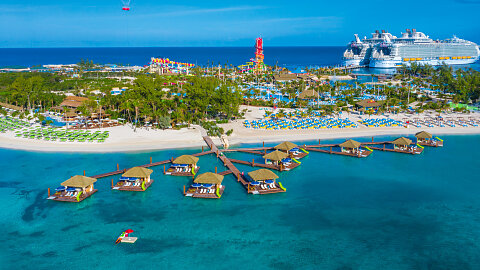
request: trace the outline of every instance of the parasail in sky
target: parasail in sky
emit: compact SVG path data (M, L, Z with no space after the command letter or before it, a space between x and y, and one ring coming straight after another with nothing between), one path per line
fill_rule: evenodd
M131 10L130 9L130 4L131 0L121 0L121 1L123 5L122 10L127 11Z

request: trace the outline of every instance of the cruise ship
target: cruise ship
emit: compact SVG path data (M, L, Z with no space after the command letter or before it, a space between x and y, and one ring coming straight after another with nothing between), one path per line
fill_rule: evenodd
M434 40L430 38L422 32L417 32L416 29L407 29L405 33L400 37L396 37L385 31L375 31L370 39L365 38L361 41L355 34L355 41L349 43L343 57L343 64L347 66L368 66L374 68L394 68L404 64L408 66L412 63L422 64L437 65L448 64L446 65L467 64L471 64L478 60L480 55L480 50L478 45L472 42L454 37L450 39L442 40Z

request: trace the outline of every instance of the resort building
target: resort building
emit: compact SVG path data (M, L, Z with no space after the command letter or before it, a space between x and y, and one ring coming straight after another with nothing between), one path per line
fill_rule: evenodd
M296 144L289 142L284 142L274 147L274 149L287 153L289 158L295 159L299 159L305 157L308 153L307 151L303 149L298 147Z
M412 140L409 139L404 137L400 137L392 141L393 147L394 147L393 150L397 152L401 152L413 154L419 154L424 150L421 148L417 147L414 145L412 145Z
M339 144L342 153L352 154L353 155L358 156L362 156L363 152L371 152L369 151L362 150L361 147L360 149L361 143L350 139L351 140L346 141L343 143Z
M166 172L165 170L165 174L169 175L182 176L193 176L197 173L200 168L197 164L199 160L199 158L191 155L183 155L174 159L170 167Z
M221 197L225 188L221 183L225 177L222 175L210 172L209 172L198 175L194 180L193 183L188 190L184 191L184 195L189 197L202 198L215 198L217 199Z
M61 183L61 186L55 189L55 194L50 195L50 188L49 191L49 195L48 199L57 201L74 202L79 202L89 197L97 191L97 189L94 189L94 184L98 179L79 175L77 175Z
M111 188L124 191L144 191L149 188L154 181L150 176L153 172L153 170L141 167L133 167L125 172L119 180L116 185Z
M257 194L265 194L272 193L285 192L286 190L281 184L276 182L279 177L271 171L266 169L261 169L254 171L248 173L251 180L248 184L248 193Z
M439 138L435 139L434 140L433 135L425 131L423 131L416 133L415 136L417 140L417 144L424 146L428 146L439 147L443 146L443 141L440 139Z
M284 152L277 150L274 151L263 156L265 160L265 164L269 165L273 165L272 166L268 166L268 168L276 169L277 170L282 171L286 170L287 171L292 169L300 165L300 162L293 158L290 158L288 154Z

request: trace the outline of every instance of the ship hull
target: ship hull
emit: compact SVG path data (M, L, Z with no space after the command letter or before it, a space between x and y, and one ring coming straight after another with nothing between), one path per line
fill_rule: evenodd
M459 59L441 60L437 59L427 60L413 61L391 60L382 60L374 59L370 60L369 67L374 68L395 68L404 65L409 66L413 63L420 65L427 65L438 66L446 64L447 65L464 65L471 64L477 61L479 58L472 58L470 59Z

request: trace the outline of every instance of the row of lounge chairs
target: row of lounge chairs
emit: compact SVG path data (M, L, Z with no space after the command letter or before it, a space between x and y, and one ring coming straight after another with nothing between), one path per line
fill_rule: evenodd
M0 118L0 132L3 133L8 132L6 131L11 131L23 128L31 126L29 125L31 124L25 121L13 118L7 117L5 118Z
M108 131L100 132L102 131L95 131L93 134L89 131L76 131L60 129L48 128L34 128L36 129L21 130L17 131L15 137L21 137L31 139L35 139L48 141L73 142L103 142L110 136Z
M135 187L139 187L141 186L141 182L133 182L133 183L129 181L125 181L124 187L128 187L130 186Z
M198 191L198 193L203 194L213 194L215 193L215 189L209 188L199 188Z

